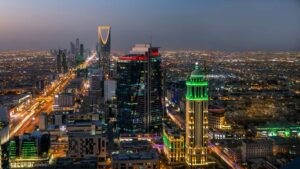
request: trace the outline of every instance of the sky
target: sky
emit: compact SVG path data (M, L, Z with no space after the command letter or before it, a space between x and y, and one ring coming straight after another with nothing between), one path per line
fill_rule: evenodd
M74 41L78 37L85 45L93 50L97 41L97 25L111 25L111 44L113 50L129 50L134 44L152 42L153 46L158 46L166 50L186 49L197 50L219 50L234 51L263 50L267 51L276 50L300 50L300 0L0 0L0 50L21 50L26 49L43 50L57 48L69 48L70 41Z

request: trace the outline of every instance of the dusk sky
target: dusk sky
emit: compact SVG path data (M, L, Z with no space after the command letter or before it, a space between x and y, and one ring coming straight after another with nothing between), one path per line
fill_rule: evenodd
M36 49L69 48L69 43L78 37L87 47L94 48L97 40L97 25L110 25L112 29L112 50L128 50L133 44L149 42L151 33L153 45L162 47L162 49L197 49L222 50L300 50L300 0L178 0L59 0L0 0L0 50L17 49Z

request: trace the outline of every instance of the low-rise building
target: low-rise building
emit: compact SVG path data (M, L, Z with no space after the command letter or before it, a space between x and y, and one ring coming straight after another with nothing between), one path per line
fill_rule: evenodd
M106 155L107 139L101 135L100 134L96 135L89 134L85 133L69 133L68 136L68 140L69 142L67 156L68 157L75 159L83 159L93 157L97 157L98 161L97 166L98 164L98 168L104 168L106 164Z
M243 139L241 150L242 148L242 161L245 162L249 160L249 159L262 158L266 158L267 156L271 156L273 153L272 149L273 147L272 141L267 139L261 139L255 140L245 139L244 141Z
M123 152L115 154L112 155L112 168L115 169L131 169L140 168L155 169L159 169L159 156L157 152L156 151L152 151L148 152L143 151L143 152L134 153L130 152Z

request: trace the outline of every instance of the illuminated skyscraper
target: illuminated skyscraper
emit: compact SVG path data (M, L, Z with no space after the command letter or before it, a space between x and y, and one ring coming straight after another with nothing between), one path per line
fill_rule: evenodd
M208 81L206 81L205 77L201 71L198 64L196 62L195 69L191 74L189 78L186 82L187 89L186 100L186 152L185 156L186 160L186 164L190 167L195 167L199 168L208 165L207 158L207 150L208 138L207 134L208 124Z
M135 46L129 54L119 58L117 65L117 72L118 76L117 81L117 89L116 93L117 97L118 115L118 125L122 133L150 133L160 131L161 133L162 123L162 88L161 81L162 77L160 64L161 62L161 58L158 51L159 48L151 47L151 44L140 44Z
M110 60L111 42L111 27L109 26L99 26L98 29L98 33L99 49L98 54L100 67L103 71L104 76L105 78L109 77L110 64ZM105 38L104 36L105 34Z

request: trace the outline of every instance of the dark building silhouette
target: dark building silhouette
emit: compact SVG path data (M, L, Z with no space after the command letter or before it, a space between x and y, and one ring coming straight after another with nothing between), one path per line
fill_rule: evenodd
M70 42L70 53L74 55L76 54L76 48L74 43L72 42Z
M84 45L82 44L80 44L80 56L83 57L84 55Z
M66 52L63 50L59 50L57 56L56 63L57 61L57 73L66 73L68 70L66 56Z
M117 70L118 74L117 79L117 89L116 93L117 97L118 115L118 125L121 133L154 133L161 130L162 124L162 87L161 83L162 77L160 63L162 62L157 48L152 47L148 44L140 44L135 46L129 54L118 59L117 66Z

